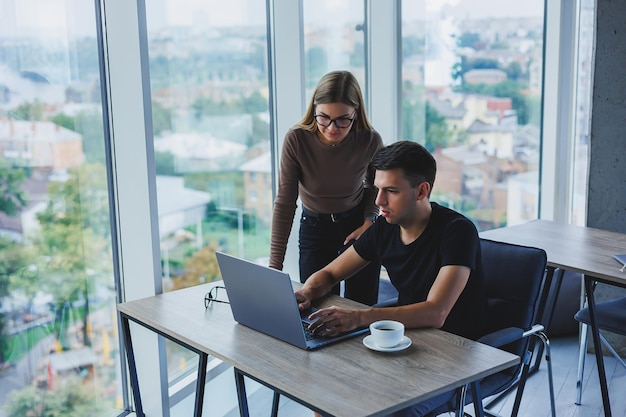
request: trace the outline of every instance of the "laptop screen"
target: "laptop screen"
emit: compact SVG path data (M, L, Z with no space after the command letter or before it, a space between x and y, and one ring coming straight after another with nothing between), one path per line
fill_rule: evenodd
M311 340L307 340L291 279L287 273L219 252L216 254L234 317L237 322L301 348L310 349L366 332L368 328L332 337L318 337Z

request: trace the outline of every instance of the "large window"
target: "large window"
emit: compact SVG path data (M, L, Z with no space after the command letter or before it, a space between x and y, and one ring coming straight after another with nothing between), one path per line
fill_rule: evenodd
M28 415L111 416L120 413L124 406L115 306L116 299L113 270L99 65L94 3L59 0L41 1L7 0L0 4L0 348L0 416L21 417Z
M146 4L152 113L163 289L169 291L221 279L215 256L216 249L261 263L267 264L272 202L272 175L271 170L265 1L232 2L212 1L199 2L173 0ZM172 383L195 367L195 355L168 343L168 365L169 379Z
M483 230L520 223L537 218L539 207L539 177L544 21L544 3L540 0L518 3L486 0L480 1L463 0L455 3L453 8L445 2L429 1L424 2L404 1L402 7L402 137L422 143L434 154L438 164L437 180L433 191L435 200L467 215Z
M364 0L304 0L303 4L304 36L304 59L306 91L307 100L311 98L312 91L321 77L326 73L332 70L347 70L352 72L358 80L365 93L365 31Z

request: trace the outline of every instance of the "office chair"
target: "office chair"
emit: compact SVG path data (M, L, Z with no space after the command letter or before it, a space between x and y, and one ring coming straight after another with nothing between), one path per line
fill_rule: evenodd
M601 331L607 331L612 333L626 336L626 297L622 297L614 300L595 304L595 313L598 329ZM589 310L586 306L573 315L575 319L582 324L581 329L581 339L579 349L579 356L577 380L576 386L577 394L575 404L580 405L582 397L582 383L588 336L588 326L591 324ZM600 332L600 339L615 358L626 368L626 364L604 336Z
M391 282L389 278L381 277L379 281L379 285L378 302L372 306L375 307L384 307L393 306L397 305L398 299L398 293L396 289Z
M531 336L539 338L545 348L549 380L549 389L552 417L556 416L549 340L543 331L545 326L537 323L541 297L543 291L547 259L546 252L540 249L481 239L482 260L488 301L487 312L487 329L489 333L478 341L521 356L520 364L468 385L458 390L446 399L444 395L440 397L445 403L432 409L426 416L434 416L447 412L455 411L457 416L464 416L464 405L473 403L476 415L484 414L490 416L497 415L488 409L513 389L517 388L511 416L517 416L530 366L536 341Z

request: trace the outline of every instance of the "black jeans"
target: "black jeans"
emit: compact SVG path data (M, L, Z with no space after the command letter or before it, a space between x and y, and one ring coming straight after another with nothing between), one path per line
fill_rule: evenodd
M312 274L321 269L337 257L340 251L345 249L343 243L347 235L363 224L363 208L358 206L352 209L332 217L327 214L315 214L304 207L300 223L299 242L300 260L299 258L300 279L302 283ZM344 297L369 305L376 304L378 297L380 267L379 263L372 262L345 282ZM338 284L333 290L334 294L339 294L340 288Z

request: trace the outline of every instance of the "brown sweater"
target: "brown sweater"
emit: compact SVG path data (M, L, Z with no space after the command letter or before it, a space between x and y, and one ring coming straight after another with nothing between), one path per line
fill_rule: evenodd
M278 190L273 209L272 230L269 267L282 269L287 243L292 226L296 208L296 202L299 195L303 205L312 211L325 214L342 212L357 206L363 199L365 206L365 217L379 213L375 204L376 190L373 186L373 178L367 178L367 166L373 156L383 145L380 135L375 131L363 131L356 133L353 129L341 143L333 146L321 142L315 133L297 127L287 131L282 150Z

